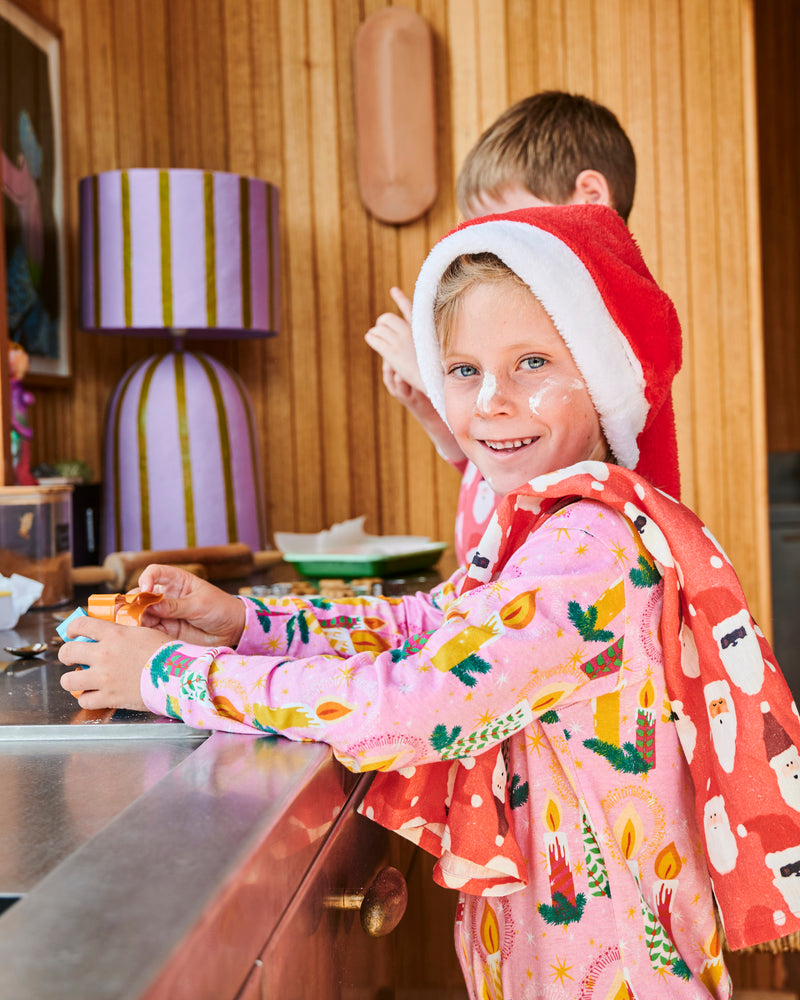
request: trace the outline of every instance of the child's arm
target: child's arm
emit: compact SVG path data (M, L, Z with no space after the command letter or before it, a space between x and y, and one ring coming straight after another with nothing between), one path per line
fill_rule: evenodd
M278 732L290 738L328 742L351 769L392 768L479 753L552 708L584 697L587 683L598 696L615 687L617 673L598 675L590 664L595 656L603 656L624 631L625 611L617 551L589 539L574 524L535 533L535 541L524 546L509 573L500 581L473 590L454 601L444 588L441 612L422 595L395 600L373 599L327 602L288 599L263 606L252 600L240 648L210 650L177 645L160 649L143 675L142 695L151 710L173 716L197 727L244 732ZM594 630L591 604L597 601L602 610ZM247 655L254 648L272 651L274 655Z
M419 371L410 326L411 302L400 289L395 287L389 291L402 314L385 313L378 317L375 326L366 333L365 340L383 359L382 371L384 384L390 395L404 405L418 421L431 439L442 457L453 464L464 461L465 457L448 427L438 414L426 394Z

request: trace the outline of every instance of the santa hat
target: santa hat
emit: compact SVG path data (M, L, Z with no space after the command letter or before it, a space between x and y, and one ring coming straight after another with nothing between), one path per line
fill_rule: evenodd
M768 702L764 701L760 704L763 715L764 739L766 755L769 761L783 753L793 745L790 737L772 713Z
M768 814L750 818L746 831L739 832L748 834L754 831L760 838L765 856L764 860L769 867L779 872L780 868L788 864L795 865L800 861L800 827L790 816L782 814Z
M426 389L437 412L445 419L442 370L432 310L439 282L450 263L459 255L492 252L526 283L552 320L582 374L610 448L619 464L634 470L671 495L679 497L677 447L671 386L681 362L681 331L673 304L651 276L627 227L615 211L600 205L574 205L528 209L472 220L459 226L434 247L421 268L414 294L412 325L419 367Z

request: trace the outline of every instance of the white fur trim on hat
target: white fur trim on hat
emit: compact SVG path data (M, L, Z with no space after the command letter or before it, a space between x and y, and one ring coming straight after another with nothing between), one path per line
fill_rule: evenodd
M440 279L451 262L461 254L494 253L526 283L545 309L569 349L582 376L599 417L609 447L620 464L633 470L639 459L638 436L643 430L649 407L645 397L645 380L642 366L627 339L612 318L586 266L574 252L557 237L526 222L498 219L456 230L436 244L423 264L415 287L412 316L412 328L420 372L433 406L445 420L442 366L433 319L433 306Z

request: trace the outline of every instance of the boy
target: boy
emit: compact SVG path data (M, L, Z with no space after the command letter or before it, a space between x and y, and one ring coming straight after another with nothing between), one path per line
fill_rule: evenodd
M561 204L590 203L609 205L627 222L634 196L636 168L633 146L612 111L586 97L558 91L545 91L525 98L507 109L481 136L466 156L457 181L457 202L465 219L519 208ZM458 564L467 562L495 507L493 494L472 463L467 462L447 426L431 405L421 383L411 337L410 320L411 302L399 288L389 290L402 315L383 313L365 336L367 343L383 357L383 380L388 392L411 412L432 439L440 455L463 473L456 515L455 546Z

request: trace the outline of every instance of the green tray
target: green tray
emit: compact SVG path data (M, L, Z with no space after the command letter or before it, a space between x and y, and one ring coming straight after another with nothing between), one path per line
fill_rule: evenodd
M313 578L331 577L349 579L369 576L388 577L410 572L425 570L435 565L447 547L447 543L436 542L414 550L388 555L375 555L371 556L328 553L316 554L303 554L283 553L283 559L294 566L301 575Z

